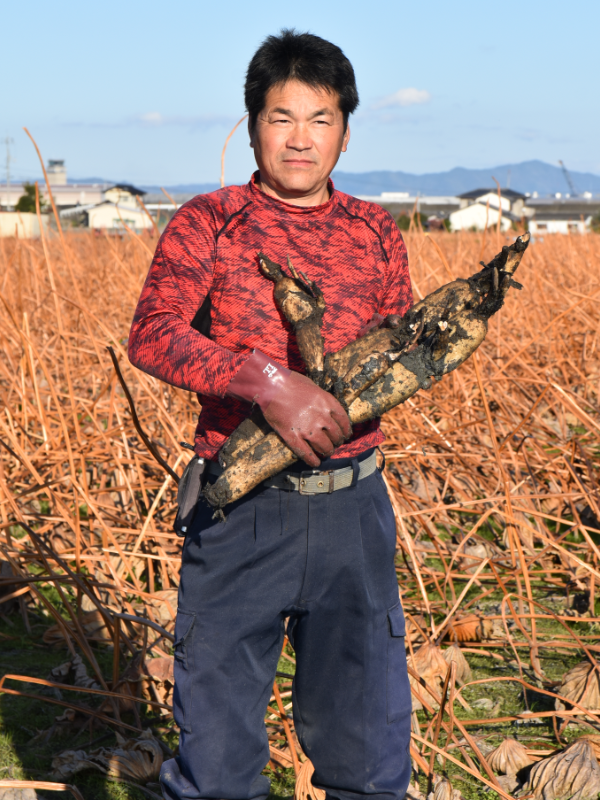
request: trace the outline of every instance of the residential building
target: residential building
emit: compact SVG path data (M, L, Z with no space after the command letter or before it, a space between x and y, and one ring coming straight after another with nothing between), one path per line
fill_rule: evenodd
M152 228L153 224L148 215L136 198L141 198L146 193L129 184L117 184L105 189L101 202L83 205L78 205L59 211L61 219L73 219L92 229L115 232L124 230L128 227L136 231Z
M500 226L502 231L506 231L510 229L513 223L519 222L521 218L509 211L502 209L501 213L496 203L496 207L489 206L476 202L452 213L449 218L452 231L465 230L473 230L482 231L488 228L496 227L501 216Z
M500 198L497 189L481 188L457 196L460 202L460 208L450 215L450 223L452 231L463 230L484 230L486 226L491 227L496 226L501 215L501 230L509 230L513 223L520 221L524 214L526 195L509 189L500 189Z
M592 219L600 214L600 195L592 196L589 192L581 196L557 195L550 197L540 198L535 195L527 199L526 206L531 215L529 222L529 230L534 235L541 235L555 233L567 234L572 233L586 233L590 228Z
M404 213L410 216L414 210L425 215L428 219L433 218L439 220L448 219L451 213L460 207L459 197L451 196L412 196L407 192L384 192L380 195L374 196L356 196L362 200L375 203L387 209L395 218Z

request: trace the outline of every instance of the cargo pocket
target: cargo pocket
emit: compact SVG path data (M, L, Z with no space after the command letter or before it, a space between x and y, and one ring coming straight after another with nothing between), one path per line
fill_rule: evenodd
M178 610L177 615L175 629L174 658L174 668L175 684L173 702L173 708L175 721L181 730L191 734L193 669L193 632L196 615L192 613Z
M388 610L389 633L387 651L387 722L392 723L404 718L411 708L410 686L408 680L405 647L405 621L401 605L399 604Z

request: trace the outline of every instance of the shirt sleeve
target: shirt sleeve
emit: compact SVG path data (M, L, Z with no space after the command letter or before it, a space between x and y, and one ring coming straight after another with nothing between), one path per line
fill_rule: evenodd
M386 215L382 228L382 236L388 258L383 297L379 313L383 316L394 314L404 315L413 305L413 295L408 263L408 257L405 243L396 223L390 215Z
M216 226L212 212L207 204L185 205L176 213L160 239L136 309L128 340L128 356L133 365L152 376L177 387L205 395L224 397L227 386L248 356L250 352L234 353L222 347L191 327L190 323L211 289L216 247Z

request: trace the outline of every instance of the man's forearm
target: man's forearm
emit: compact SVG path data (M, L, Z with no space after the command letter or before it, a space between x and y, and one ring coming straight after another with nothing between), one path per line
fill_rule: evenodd
M186 322L174 314L161 313L133 321L128 344L128 356L133 365L152 376L177 387L200 394L224 397L227 386L251 352L234 353L224 348L196 331Z

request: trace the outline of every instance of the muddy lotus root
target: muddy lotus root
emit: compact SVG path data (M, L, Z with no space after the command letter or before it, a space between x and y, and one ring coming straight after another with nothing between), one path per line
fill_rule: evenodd
M533 763L533 759L528 755L527 748L522 743L511 737L507 737L503 742L488 755L488 763L493 770L501 774L514 774L523 768Z
M511 287L522 288L512 278L529 243L529 234L525 234L500 253L476 275L441 287L411 309L402 317L388 317L384 328L368 333L339 352L325 356L321 327L326 302L318 287L289 263L291 277L265 255L258 254L262 272L275 283L274 299L293 329L308 375L319 385L331 390L345 406L352 425L377 418L409 398L421 388L430 388L433 379L439 380L462 364L479 346L487 334L487 321L503 304L506 294ZM219 509L239 499L265 480L290 466L298 458L275 432L262 436L257 423L247 424L244 433L239 429L232 434L236 446L224 444L226 457L219 460L227 467L215 483L206 487L204 497L213 508Z
M532 793L535 800L596 800L600 791L600 767L589 742L582 739L575 742L564 750L540 761L531 768L528 779L522 788L525 794Z
M600 665L596 664L592 665L589 661L584 661L574 667L564 675L557 693L567 700L572 701L587 709L600 710ZM563 701L557 698L555 702L555 710L566 710L567 707Z

